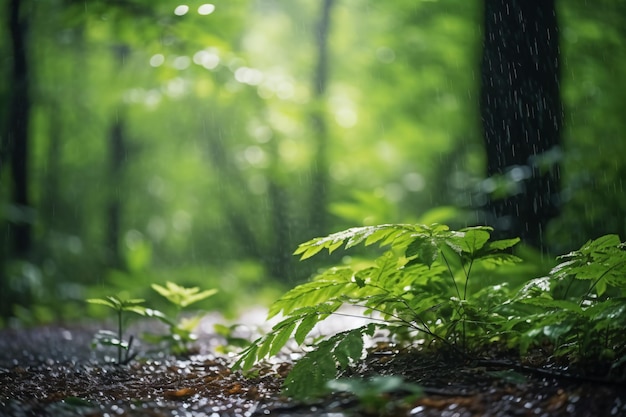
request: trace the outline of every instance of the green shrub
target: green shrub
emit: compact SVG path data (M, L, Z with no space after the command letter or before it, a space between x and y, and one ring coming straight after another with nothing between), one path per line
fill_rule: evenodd
M626 305L624 294L626 283L626 247L613 235L590 241L578 251L560 257L563 262L552 270L548 276L530 281L519 290L510 288L506 278L494 284L469 283L483 279L487 271L502 265L519 263L520 259L510 252L519 239L490 240L490 227L474 227L453 231L444 225L390 224L350 229L301 244L295 253L305 260L325 249L331 252L345 245L346 249L359 245L377 244L387 249L373 261L326 269L308 282L297 286L278 299L269 309L269 318L282 314L283 319L268 333L243 350L234 368L248 370L258 361L277 354L292 337L299 344L310 343L313 347L294 366L284 383L285 394L298 398L320 395L327 391L327 383L365 356L364 337L374 335L377 330L385 330L394 343L415 344L419 341L424 348L433 348L461 359L475 356L488 344L496 342L502 346L517 347L522 355L532 347L551 343L556 355L598 360L612 359L614 368L624 364L626 355L624 329L626 322ZM369 324L312 341L307 338L317 324L338 311L344 305L360 306L371 320Z

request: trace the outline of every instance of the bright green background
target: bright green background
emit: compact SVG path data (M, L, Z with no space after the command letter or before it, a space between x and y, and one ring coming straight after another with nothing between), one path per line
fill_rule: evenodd
M174 15L175 2L138 0L119 1L23 1L30 20L30 58L34 97L31 145L31 198L35 206L35 256L27 262L5 260L5 276L15 291L31 291L36 307L15 309L25 323L84 317L85 299L115 293L158 300L148 285L168 281L221 290L203 306L232 313L255 303L266 304L281 287L301 282L320 264L300 263L290 255L301 241L348 227L393 222L442 222L457 226L470 225L475 217L466 208L481 197L476 191L485 174L478 104L482 1L472 0L409 1L343 0L334 5L329 40L329 82L325 97L316 101L311 89L317 61L314 33L322 2L314 0L217 0L212 14L202 16L196 11L204 1L188 1L189 12L182 16ZM626 38L626 2L611 0L557 0L563 68L561 90L564 106L562 215L549 225L548 246L556 255L579 247L584 241L610 232L626 236L625 156ZM310 121L313 114L321 114L328 128L328 215L325 229L310 223L317 137ZM122 203L121 247L126 268L113 270L107 262L105 242L107 223L105 208L112 195L119 195ZM128 145L121 178L111 178L108 166L108 135L117 117L124 121ZM21 214L8 201L8 169L0 175L0 219L6 222ZM0 78L8 79L11 59L5 54L0 59ZM3 25L0 50L8 49L8 29ZM114 53L122 46L128 51L121 64ZM8 86L0 85L4 116Z

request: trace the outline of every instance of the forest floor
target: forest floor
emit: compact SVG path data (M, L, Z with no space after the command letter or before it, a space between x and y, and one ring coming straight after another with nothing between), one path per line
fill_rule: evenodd
M222 416L310 416L331 417L354 416L436 416L460 417L481 416L626 416L626 385L588 376L584 377L570 370L547 363L517 363L515 358L503 357L461 362L453 361L425 352L399 352L390 347L374 350L363 362L350 371L350 376L366 379L375 375L398 376L423 388L422 396L412 397L400 389L380 397L374 405L350 395L338 392L308 403L297 402L281 396L281 384L292 363L289 355L259 366L253 378L230 370L235 356L215 353L220 339L208 333L201 335L196 353L185 357L175 357L139 344L140 354L126 366L109 363L89 346L96 329L92 327L57 326L0 331L0 416L83 416L87 417L138 416L154 417L171 416L217 417Z

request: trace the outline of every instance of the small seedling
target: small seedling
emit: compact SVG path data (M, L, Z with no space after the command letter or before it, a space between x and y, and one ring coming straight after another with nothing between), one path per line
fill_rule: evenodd
M169 330L169 334L164 336L151 337L156 341L160 341L164 340L169 343L173 352L179 354L184 353L187 349L187 344L195 340L196 336L192 333L199 323L202 316L198 314L190 317L180 317L182 310L191 305L207 298L217 293L216 289L202 291L197 287L184 287L168 281L165 286L156 284L152 284L152 288L176 307L177 312L174 318L168 317L162 313L155 310L150 310L150 315L160 320L168 326Z
M144 316L146 315L146 308L142 306L144 299L133 299L123 300L115 296L108 296L104 298L88 299L87 302L106 306L111 308L117 312L118 326L117 333L106 330L99 330L94 339L93 345L112 346L117 348L118 355L117 364L127 364L137 355L131 353L131 349L133 340L132 334L128 341L124 340L123 335L123 316L124 312L132 312Z

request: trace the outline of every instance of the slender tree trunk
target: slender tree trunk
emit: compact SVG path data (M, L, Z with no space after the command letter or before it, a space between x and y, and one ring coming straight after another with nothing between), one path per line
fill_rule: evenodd
M31 221L29 217L29 179L28 174L30 113L31 103L30 99L29 70L27 55L27 48L28 24L25 12L21 6L25 2L18 0L11 0L9 3L8 24L11 36L11 43L13 55L13 66L10 99L8 110L7 130L6 134L7 144L7 149L10 160L12 187L12 205L21 212L20 218L15 220L10 227L13 239L12 246L12 255L18 258L26 258L30 252L32 244Z
M126 163L127 150L124 125L123 120L119 114L116 119L112 124L109 134L109 170L110 192L106 215L107 232L106 241L106 245L109 255L108 263L110 267L119 268L123 268L122 256L120 248L121 221L122 213L122 198L121 194L124 177L124 170Z
M274 136L268 144L268 151L270 159L270 165L268 187L268 196L270 204L271 231L272 244L269 262L269 270L272 277L282 282L288 282L291 269L293 262L293 257L291 254L293 250L291 234L291 226L289 220L289 213L287 191L283 181L281 181L281 163L279 153L279 138Z
M322 104L326 93L328 73L328 37L330 29L331 12L335 0L324 0L321 7L321 16L315 31L315 35L318 57L313 83L313 100L315 104L311 116L311 124L316 143L315 160L312 167L312 190L310 206L310 228L317 236L327 232L327 206L329 182L328 144L328 132Z
M7 259L26 260L32 251L32 211L29 198L29 135L31 102L28 57L28 23L27 14L24 9L24 1L16 0L8 0L6 22L10 37L11 63L12 67L10 74L6 118L3 124L2 143L0 147L0 173L4 172L4 165L9 164L11 201L13 215L5 219L7 230L2 239L6 244L0 254L0 301L0 316L5 317L12 315L12 306L17 303L26 305L30 303L28 291L16 293L11 285L5 267Z
M543 248L543 235L547 222L558 214L559 171L558 160L562 114L559 87L559 42L554 0L485 0L482 72L481 112L487 156L487 176L492 177L486 184L487 191L492 190L495 178L505 179L508 186L504 196L493 193L487 207L490 221L500 236L508 237L519 236L527 243L538 248Z

